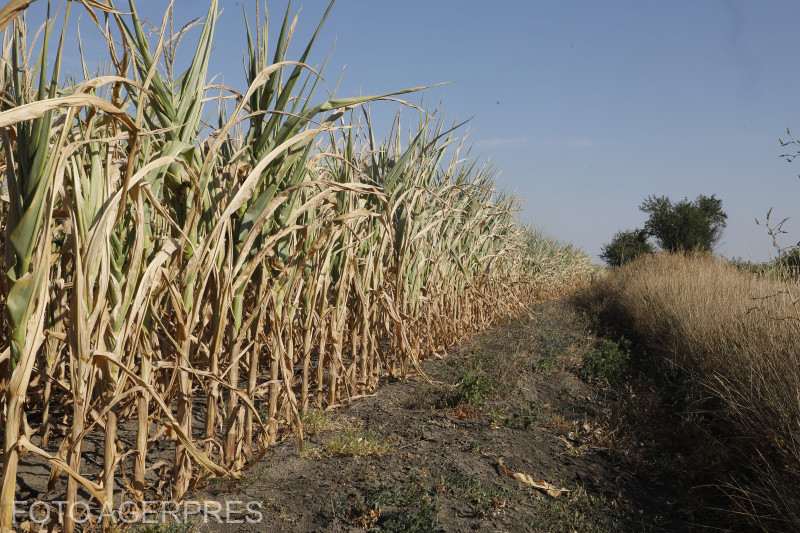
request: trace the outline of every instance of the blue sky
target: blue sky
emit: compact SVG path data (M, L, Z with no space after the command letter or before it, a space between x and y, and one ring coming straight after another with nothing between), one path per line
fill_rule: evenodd
M726 255L766 261L773 250L765 229L754 224L773 207L773 218L793 217L800 194L800 161L790 165L778 156L786 151L777 141L792 127L800 134L800 78L795 51L800 2L770 1L571 2L442 0L426 1L339 0L326 24L311 63L318 66L336 43L325 75L331 88L344 68L338 95L369 94L443 82L456 82L426 91L425 100L435 105L444 97L442 109L450 121L473 118L468 127L473 154L490 161L499 172L498 185L525 199L520 218L595 255L617 230L642 226L646 217L637 208L648 194L667 195L674 200L717 194L730 218L718 251ZM222 9L211 72L222 74L226 83L243 90L242 61L245 43L242 22L242 2L254 17L254 0L219 0ZM291 56L297 58L327 6L327 1L293 2L292 13L302 7ZM176 20L185 21L205 15L207 4L200 0L175 0ZM135 3L141 14L159 21L165 1L141 0ZM287 2L268 0L273 38ZM376 120L388 122L397 108L392 103L372 108ZM800 241L800 224L791 218L784 245ZM84 15L81 25L85 43L91 42L92 26ZM31 7L31 21L40 21L44 0ZM193 33L184 44L190 50ZM418 104L421 95L408 98Z

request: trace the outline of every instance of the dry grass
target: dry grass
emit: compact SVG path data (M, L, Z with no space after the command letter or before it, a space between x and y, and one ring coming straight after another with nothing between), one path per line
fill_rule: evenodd
M703 407L713 409L716 420L728 435L720 436L729 442L734 454L743 454L745 470L735 481L719 480L740 506L742 512L749 515L764 529L773 529L779 524L789 524L790 529L800 527L800 493L795 488L800 480L800 357L797 341L800 326L796 296L800 293L800 285L795 281L785 282L741 271L725 262L707 255L691 256L659 254L633 262L619 271L610 272L591 290L596 301L604 300L628 330L652 349L663 350L669 359L685 371L704 399Z
M385 438L376 431L372 429L351 429L328 440L325 444L323 451L324 454L330 456L348 456L352 457L375 456L382 456L395 450L387 443Z
M339 429L343 426L341 423L323 411L316 409L310 409L301 416L301 426L304 435L321 435L325 433Z

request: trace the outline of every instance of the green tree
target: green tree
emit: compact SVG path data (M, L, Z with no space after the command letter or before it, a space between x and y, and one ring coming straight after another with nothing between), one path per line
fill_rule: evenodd
M619 231L615 234L610 243L604 245L600 257L610 266L619 266L642 255L651 254L654 250L652 245L648 240L648 235L645 229L636 229L632 230Z
M711 251L718 242L726 225L727 214L722 211L722 201L713 195L709 197L700 194L692 203L686 198L674 204L665 196L650 196L640 206L641 211L650 215L645 225L646 233L655 238L661 248L670 252L697 250Z
M773 263L775 267L785 275L792 278L796 278L800 277L800 248L795 247L790 250L781 254Z

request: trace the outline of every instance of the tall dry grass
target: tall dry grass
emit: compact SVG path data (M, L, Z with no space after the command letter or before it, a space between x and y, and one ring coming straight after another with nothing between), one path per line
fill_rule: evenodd
M714 406L718 427L726 428L724 438L734 453L744 456L745 476L737 481L720 480L743 511L768 530L783 524L795 529L800 527L800 396L800 321L797 298L800 294L800 282L744 272L725 261L709 255L656 254L638 260L606 275L595 289L619 315L624 327L684 369L710 406Z

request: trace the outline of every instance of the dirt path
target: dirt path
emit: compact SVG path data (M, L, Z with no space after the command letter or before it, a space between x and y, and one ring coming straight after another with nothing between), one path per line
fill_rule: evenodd
M328 413L311 412L303 421L308 435L301 453L294 438L273 447L263 461L240 482L221 481L208 485L198 497L221 501L263 501L260 524L195 524L197 531L599 531L689 531L721 526L720 518L702 510L709 505L695 487L703 483L697 466L684 458L680 445L670 440L682 422L665 411L658 397L639 397L636 382L622 373L628 365L626 349L608 341L600 341L588 332L588 324L569 305L559 302L538 305L527 320L502 325L459 346L444 359L427 362L423 368L434 384L415 377L403 382L385 383L374 395ZM527 474L565 491L556 497L508 476L500 462L511 472ZM617 380L614 388L598 375Z

